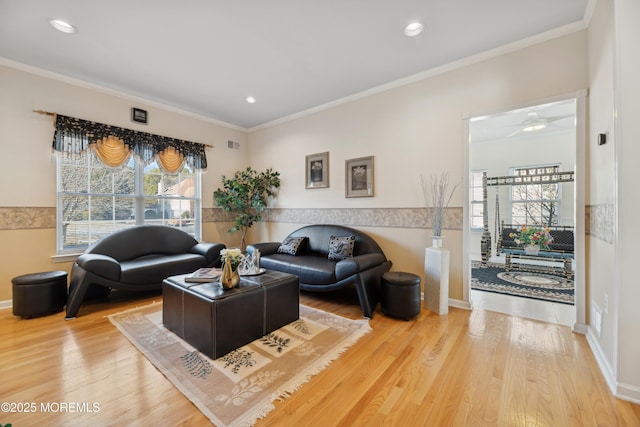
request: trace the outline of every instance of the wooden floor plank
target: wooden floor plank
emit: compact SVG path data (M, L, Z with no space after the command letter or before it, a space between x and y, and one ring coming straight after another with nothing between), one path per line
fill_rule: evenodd
M640 406L613 398L584 337L573 333L567 327L478 310L471 312L452 308L447 316L439 316L424 310L415 320L407 321L389 318L378 311L370 323L372 330L321 373L313 377L289 398L274 403L276 408L267 418L258 421L257 426L394 426L423 425L482 426L542 426L569 425L640 426ZM117 293L110 300L83 305L77 319L65 322L63 313L27 320L13 316L10 310L0 310L0 400L15 403L58 404L64 402L86 402L97 405L99 410L88 413L0 412L0 424L27 425L162 425L203 426L211 424L104 316L138 306L162 302L159 294L129 296ZM354 293L350 291L332 294L302 294L301 303L354 319L362 318Z

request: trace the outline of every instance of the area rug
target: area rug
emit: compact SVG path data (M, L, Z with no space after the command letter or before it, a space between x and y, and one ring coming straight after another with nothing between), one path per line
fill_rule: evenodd
M353 320L301 305L300 310L300 319L218 359L212 360L197 351L162 325L162 303L156 303L109 316L110 321L206 416L217 426L238 426L253 425L257 419L264 417L274 408L273 401L284 399L297 390L314 375L320 372L360 338L371 330L367 319Z
M516 271L505 272L504 264L490 263L484 265L480 262L472 262L471 289L510 295L571 305L574 305L574 282L561 275L534 272Z

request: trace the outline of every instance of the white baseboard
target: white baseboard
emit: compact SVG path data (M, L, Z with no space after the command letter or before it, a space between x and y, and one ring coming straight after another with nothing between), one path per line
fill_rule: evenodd
M0 301L0 309L5 309L12 308L12 300L7 300L3 301Z
M594 333L594 330L589 326L587 326L587 330L586 337L593 354L608 385L612 393L616 398L638 404L640 404L640 387L635 386L618 382L612 368L607 360L601 347Z
M615 378L615 374L604 353L601 347L593 329L589 326L587 326L587 331L586 336L588 343L602 373L612 393L615 395L617 382Z
M451 299L451 297L448 301L449 306L452 307L468 310L472 309L471 303L466 301L455 299Z
M472 306L470 302L462 301L464 300L453 299L449 298L451 299L448 299L448 303L449 307L453 307L467 310L471 311L472 310ZM425 308L426 309L424 305L424 294L422 291L421 296L421 307Z
M588 331L588 325L581 323L574 323L572 330L574 333L578 333L584 335L586 335Z
M640 388L632 385L618 383L617 390L615 395L617 398L631 402L635 404L640 404Z

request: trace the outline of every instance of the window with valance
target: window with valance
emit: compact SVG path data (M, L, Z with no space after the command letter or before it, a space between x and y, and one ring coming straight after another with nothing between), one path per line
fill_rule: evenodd
M207 168L207 163L204 144L196 143L104 124L56 114L55 119L55 131L53 143L53 149L58 152L73 156L78 156L86 153L88 149L92 149L100 160L108 166L115 167L123 165L132 154L138 157L143 164L148 165L155 161L167 173L177 173L185 164L196 170L203 170Z
M55 132L52 145L57 155L57 246L59 254L80 252L107 235L119 230L143 224L159 224L177 227L201 240L201 173L207 166L205 151L206 145L117 127L51 113L55 118Z

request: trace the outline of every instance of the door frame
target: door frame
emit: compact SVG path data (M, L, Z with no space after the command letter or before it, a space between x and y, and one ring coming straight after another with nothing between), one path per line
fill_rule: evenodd
M587 173L586 168L587 90L582 89L571 93L549 98L536 100L518 105L506 107L502 109L489 112L475 113L465 113L462 118L463 124L463 171L467 174L462 181L463 187L463 300L473 306L470 296L471 270L470 245L471 240L469 182L470 168L469 164L470 146L469 122L471 118L481 116L493 115L505 112L564 100L575 99L576 105L576 129L575 156L574 221L574 246L575 274L574 278L576 318L572 328L574 332L585 334L587 330L586 319L585 254L586 226L586 185Z

